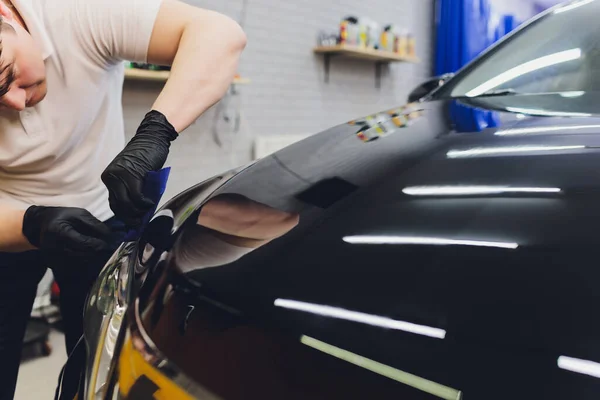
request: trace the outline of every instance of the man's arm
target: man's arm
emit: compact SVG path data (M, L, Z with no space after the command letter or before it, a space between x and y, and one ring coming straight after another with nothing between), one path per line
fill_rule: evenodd
M111 162L102 174L102 179L109 191L109 203L116 216L130 226L139 226L155 204L142 193L147 173L160 170L166 162L172 141L195 120L223 97L235 76L239 58L246 44L246 37L239 25L229 18L218 13L193 7L176 0L162 0L152 25L146 60L152 64L171 65L170 77L151 110L144 118L134 136L119 155ZM115 55L136 54L130 50L136 42L123 37L112 43L126 43L122 46L113 46ZM141 6L140 0L129 0L130 11ZM115 3L110 4L108 16L117 11ZM135 13L127 13L131 19L137 18ZM121 20L121 26L132 26Z
M228 17L218 13L194 7L176 0L165 0L162 4L155 23L148 51L148 62L161 65L171 65L171 75L164 88L154 104L153 109L161 112L174 127L178 133L184 130L208 109L223 97L237 72L239 58L246 44L246 36L238 24Z
M82 51L86 53L92 67L102 69L121 64L123 60L172 66L171 75L154 105L155 110L164 114L177 133L181 132L209 108L223 97L237 72L238 61L246 43L246 37L240 26L232 19L222 14L190 5L178 0L65 0L70 6L65 8Z
M35 247L31 245L22 232L24 215L26 211L15 209L5 205L0 205L0 221L3 221L0 225L0 252L21 252L34 249Z
M31 206L25 211L16 209L2 203L0 207L0 252L20 252L37 249L52 253L59 252L75 254L100 251L106 248L105 239L110 235L110 229L86 210L80 208Z

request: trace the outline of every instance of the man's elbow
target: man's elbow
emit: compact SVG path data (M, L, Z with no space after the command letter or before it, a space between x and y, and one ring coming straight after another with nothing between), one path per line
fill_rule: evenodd
M214 12L210 12L211 19L204 18L195 20L197 28L210 36L218 39L219 44L225 49L234 53L240 53L245 49L247 42L247 37L241 26L233 19L225 15ZM210 21L208 25L206 20Z
M228 44L232 51L241 53L245 49L247 42L247 37L244 31L240 25L235 21L226 17L228 19L228 23L226 25L226 36L228 39Z

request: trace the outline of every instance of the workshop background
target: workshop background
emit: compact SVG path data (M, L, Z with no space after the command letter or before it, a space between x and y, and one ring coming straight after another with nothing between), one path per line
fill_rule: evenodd
M468 3L478 9L486 7L491 10L487 24L492 27L501 26L508 18L514 27L559 1L555 0L353 0L187 0L193 4L224 13L239 21L247 34L248 44L240 62L239 75L225 99L210 110L174 142L168 164L173 168L164 200L210 176L231 168L243 165L302 138L337 124L362 116L404 104L409 93L419 84L434 75L438 69L445 68L445 59L440 59L440 29L459 29L456 21L441 21L439 11L443 3L461 7ZM341 21L348 16L367 17L382 27L392 23L414 46L414 54L405 56L405 61L382 63L379 78L377 61L332 56L327 74L324 54L315 53L319 35L338 35ZM25 349L16 395L16 400L49 399L53 395L57 376L66 358L61 332L53 330L50 337L51 355L43 358L33 349ZM126 130L131 136L165 84L160 71L146 70L147 74L126 74L123 92L123 102ZM37 307L50 303L52 278L49 274L41 285ZM444 50L451 53L457 50L451 47Z

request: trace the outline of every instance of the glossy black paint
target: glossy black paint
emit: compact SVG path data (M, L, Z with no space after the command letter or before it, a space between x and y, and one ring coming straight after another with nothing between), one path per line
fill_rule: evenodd
M558 359L563 356L600 363L599 289L600 163L600 118L517 117L514 113L503 114L504 127L476 133L453 133L445 118L448 103L440 101L412 105L332 128L266 158L230 176L209 181L179 196L163 208L161 228L155 219L141 242L137 270L148 276L139 296L140 312L145 314L144 326L157 348L204 392L208 391L221 399L330 398L386 398L431 399L437 397L305 345L307 337L452 389L464 399L597 399L600 395L600 378L559 368ZM428 328L429 335L381 326L382 319L362 321L366 315ZM312 305L313 311L299 311L281 306L283 299ZM383 236L405 244L359 244ZM334 307L337 317L314 314L320 306ZM423 188L439 187L437 195L423 195ZM352 311L350 321L341 310ZM456 194L456 186L468 192Z

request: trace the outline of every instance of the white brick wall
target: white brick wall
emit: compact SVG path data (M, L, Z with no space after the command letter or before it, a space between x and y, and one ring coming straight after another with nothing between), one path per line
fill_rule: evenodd
M248 0L247 15L244 28L248 37L248 45L241 59L240 73L253 81L251 85L239 87L242 118L241 131L236 134L231 134L231 126L223 121L219 122L219 130L224 143L221 149L213 141L211 132L215 109L210 110L174 143L169 162L173 170L166 198L193 184L222 170L248 162L251 158L253 136L269 134L298 134L315 133L334 125L377 111L403 104L409 91L430 74L433 55L433 0ZM417 42L417 53L423 62L419 65L400 63L384 66L381 89L374 87L375 65L371 62L332 58L329 84L324 82L324 68L322 56L312 54L318 30L334 31L342 18L348 15L365 15L383 24L392 22L405 27L415 34ZM160 84L152 83L127 82L124 93L125 121L127 132L133 133L160 90ZM187 0L192 3L227 14L238 20L243 0Z

